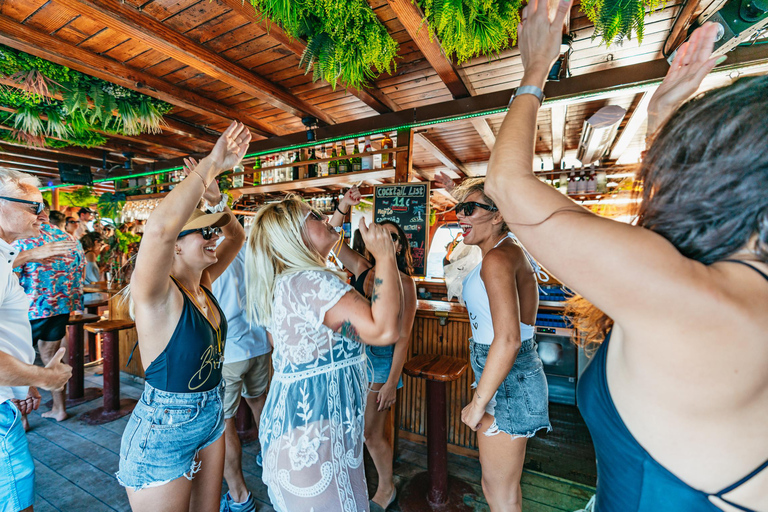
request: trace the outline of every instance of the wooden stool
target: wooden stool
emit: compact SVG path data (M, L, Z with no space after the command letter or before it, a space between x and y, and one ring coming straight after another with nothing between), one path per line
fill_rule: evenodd
M472 488L467 484L457 479L448 477L447 464L446 383L457 380L467 368L467 362L458 358L440 355L421 354L414 357L405 363L403 370L408 376L427 379L427 433L428 471L417 474L406 483L400 494L399 504L402 511L406 512L429 511L435 510L444 511L472 511L473 508L464 504L463 498L465 494L473 494Z
M89 425L98 425L107 423L131 413L137 400L129 399L120 400L120 384L119 351L118 334L120 330L133 328L135 324L130 320L104 320L84 326L86 330L95 334L101 334L103 345L103 357L104 361L103 368L103 386L104 406L82 414L81 419Z
M258 439L258 427L253 420L253 414L245 399L242 396L235 417L236 429L241 442L241 444L246 444Z
M94 315L99 315L99 308L109 306L109 301L105 299L96 299L98 300L84 301L84 308L87 313ZM92 362L97 360L97 335L96 335L87 331L86 336L88 343L88 361Z
M66 407L73 407L88 401L90 401L102 396L102 390L98 388L84 388L84 324L96 322L100 320L99 316L86 313L82 315L71 313L69 317L67 328L68 358L68 363L72 368L72 375L69 381L67 397L66 403Z

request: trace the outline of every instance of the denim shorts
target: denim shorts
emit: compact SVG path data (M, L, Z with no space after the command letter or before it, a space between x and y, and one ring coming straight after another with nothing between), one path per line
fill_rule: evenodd
M163 485L182 476L190 480L200 468L200 462L195 462L198 452L216 441L224 433L224 421L222 399L223 382L216 388L202 393L173 393L159 390L145 383L145 389L133 412L123 433L120 451L119 471L116 475L120 485L136 490Z
M0 512L16 512L26 509L34 504L35 466L28 445L25 432L21 424L21 413L9 400L0 404Z
M509 434L513 437L532 437L540 429L551 430L548 411L548 389L542 363L538 355L536 342L532 339L523 341L514 365L486 407L486 411L495 418L494 424L484 433L489 436L502 432ZM470 339L470 356L472 369L475 375L475 387L480 380L490 349L490 345L479 344Z
M394 349L394 345L382 346L377 346L365 345L366 355L368 360L366 364L369 383L386 383L389 378L393 360ZM402 374L398 380L397 390L403 387Z

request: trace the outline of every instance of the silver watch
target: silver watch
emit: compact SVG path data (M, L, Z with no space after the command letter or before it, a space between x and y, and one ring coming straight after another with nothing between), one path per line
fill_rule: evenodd
M544 94L541 88L535 86L527 85L516 88L509 102L508 107L509 108L516 97L521 95L528 94L533 95L539 99L540 104L542 104L545 98Z

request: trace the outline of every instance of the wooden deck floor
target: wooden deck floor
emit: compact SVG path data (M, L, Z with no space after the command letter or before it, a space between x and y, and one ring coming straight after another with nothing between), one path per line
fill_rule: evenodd
M121 435L127 421L127 417L102 426L88 426L78 420L77 415L101 405L101 399L71 409L72 418L60 423L42 418L39 410L30 416L31 431L27 435L36 468L36 488L37 496L34 509L38 512L60 511L69 512L131 511L125 493L113 476L117 470ZM522 482L524 512L570 512L583 508L595 490L588 486L526 470ZM449 455L449 473L469 483L475 491L474 495L465 497L465 502L473 504L476 511L489 511L481 491L479 462L471 458ZM426 447L401 440L399 457L395 465L396 483L398 487L411 476L426 469ZM255 442L244 446L243 463L246 480L250 489L259 503L258 511L272 511L266 490L261 480L261 468L255 463L259 445ZM139 398L144 385L124 373L121 379L122 396ZM87 369L86 386L97 387L101 386L101 377L93 375L101 368ZM390 510L401 510L395 505ZM44 401L50 398L43 393ZM367 466L372 467L368 459Z

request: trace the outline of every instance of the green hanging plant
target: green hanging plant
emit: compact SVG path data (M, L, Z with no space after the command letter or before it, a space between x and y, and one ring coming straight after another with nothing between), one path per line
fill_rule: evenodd
M363 88L367 82L382 73L394 70L398 46L365 0L250 0L255 8L265 16L285 29L291 36L308 40L300 65L308 72L313 71L313 80L324 79L335 89L339 81L350 87Z
M601 37L606 46L615 43L621 44L625 38L631 40L634 32L637 36L638 42L641 43L644 35L644 20L646 12L650 13L664 6L665 0L582 0L581 9L595 25L595 32L593 38Z
M98 197L97 207L102 218L110 218L116 223L124 206L126 201L126 197L124 193L117 193L105 192Z

